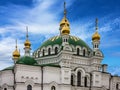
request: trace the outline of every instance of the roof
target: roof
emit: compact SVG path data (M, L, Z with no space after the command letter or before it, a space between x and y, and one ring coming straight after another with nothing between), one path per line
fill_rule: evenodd
M83 47L87 48L87 49L91 50L89 46L82 40L78 37L74 36L71 36L71 34L68 41L70 45L77 46L77 45ZM55 36L47 40L39 47L40 49L44 47L46 47L50 45L52 45L52 46L56 44L61 45L62 45L62 37L60 36Z
M37 61L32 57L28 56L24 56L22 57L15 63L19 64L32 65L38 64L37 63Z

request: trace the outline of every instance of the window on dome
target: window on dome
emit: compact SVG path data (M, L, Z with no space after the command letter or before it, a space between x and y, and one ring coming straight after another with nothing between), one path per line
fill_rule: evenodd
M43 57L45 55L45 51L44 48L42 54L43 52Z
M57 87L53 86L52 85L51 90L56 90L56 88Z
M64 39L64 42L68 42L68 40L66 39Z
M7 90L7 88L4 88L4 90Z
M32 90L32 86L30 85L28 85L27 88L27 90Z
M80 51L79 47L78 49L77 47L77 55L79 55Z
M83 51L83 56L85 56L85 48Z
M81 86L81 72L79 70L77 73L77 86Z
M64 41L65 43L65 38Z
M87 83L87 76L85 76L84 80L84 84L86 88L88 86Z
M48 51L48 55L52 54L51 53L51 48L49 48Z
M58 52L58 48L56 46L55 48L55 54L59 53Z
M67 38L66 41L67 43Z
M98 44L97 47L98 49Z

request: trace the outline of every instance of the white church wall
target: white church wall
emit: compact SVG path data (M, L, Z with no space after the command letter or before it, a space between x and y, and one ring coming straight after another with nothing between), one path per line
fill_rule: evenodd
M69 68L62 67L61 70L61 83L64 84L70 84L71 78L71 69Z
M13 86L14 82L14 78L13 75L12 70L7 70L5 71L1 71L0 78L1 78L0 83L1 86L5 84L11 86Z
M101 85L102 86L103 86L108 89L109 87L110 82L109 84L110 78L110 74L106 73L100 73L102 74Z
M93 72L92 75L93 86L97 87L101 87L101 83L102 77L101 76L101 72Z
M43 82L46 83L50 83L54 81L54 82L59 83L60 83L60 74L61 76L60 68L58 67L53 67L47 66L43 68Z
M120 88L120 77L118 76L112 76L110 80L111 81L110 84L110 89L113 90L117 90L118 89L119 90ZM117 85L118 83L118 87Z
M39 66L35 66L23 65L17 65L16 72L16 82L25 82L27 80L32 80L36 83L41 83L41 68Z

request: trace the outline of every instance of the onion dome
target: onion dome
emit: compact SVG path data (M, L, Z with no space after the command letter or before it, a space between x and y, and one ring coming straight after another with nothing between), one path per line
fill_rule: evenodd
M24 44L26 48L30 48L31 44L29 40L27 39Z
M96 31L93 35L92 38L93 41L99 41L100 39L100 34L98 32L98 20L96 17L95 25L96 23L95 27Z
M100 40L100 36L98 32L97 31L93 34L92 39L93 41L97 41L95 40L99 41Z
M16 49L13 53L13 57L14 59L18 59L20 56L20 54L18 50Z
M63 17L63 18L60 23L60 26L62 26L66 24L68 25L66 26L69 26L69 22L66 17Z
M62 29L62 31L61 29L62 34L67 35L70 33L70 28L66 25L68 24L65 24Z
M17 48L17 39L16 41L16 48L12 55L13 57L13 59L18 59L20 57L20 53Z

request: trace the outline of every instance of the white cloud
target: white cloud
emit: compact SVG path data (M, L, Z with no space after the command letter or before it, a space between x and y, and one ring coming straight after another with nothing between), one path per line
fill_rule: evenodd
M109 72L113 75L120 75L120 66L109 66L108 69Z
M8 37L9 38L5 38L0 41L0 52L1 50L0 57L0 61L1 65L0 68L2 69L8 65L9 67L11 64L12 61L13 63L12 58L12 53L15 49L15 39ZM19 48L23 48L23 43L22 45L21 40L19 40L18 43L18 47L19 47L18 49L19 51ZM21 50L22 52L23 52L23 50ZM24 53L21 53L21 55L22 54Z
M18 39L18 46L21 50L22 55L24 53L23 48L24 47L23 44L24 40L23 37L25 37L25 33L26 33L25 27L28 26L29 28L29 33L34 35L39 34L45 35L46 38L50 36L48 35L58 34L59 32L59 23L58 19L59 15L57 15L63 11L62 7L61 9L57 6L53 6L58 3L58 0L39 0L34 0L34 7L32 8L27 8L22 6L12 5L14 6L9 6L4 8L4 7L0 7L1 8L2 8L6 11L3 12L9 13L10 18L6 17L9 19L7 21L11 24L5 24L5 25L0 27L0 53L0 63L4 66L0 66L2 68L6 67L8 64L9 66L11 61L12 63L12 53L14 49L15 51L15 39ZM53 8L59 8L59 10L55 11L51 11L53 10L57 10ZM73 3L71 2L67 2L69 3L68 5L70 6L70 3ZM61 2L61 3L63 7L63 2ZM11 9L11 13L10 11ZM13 8L15 9L12 9Z

